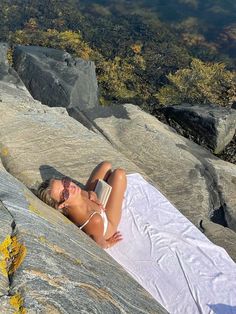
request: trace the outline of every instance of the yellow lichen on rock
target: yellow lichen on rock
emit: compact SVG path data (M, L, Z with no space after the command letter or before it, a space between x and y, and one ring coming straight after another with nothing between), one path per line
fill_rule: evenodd
M24 192L24 196L26 200L28 203L28 209L32 212L36 214L41 217L42 217L42 213L37 207L35 204L35 202L32 197L32 195L28 192L30 191L25 190Z
M75 259L75 264L78 265L82 265L82 263L80 259Z
M16 294L10 297L10 305L17 311L13 314L25 314L27 313L25 308L23 306L23 299L19 293Z
M8 249L11 244L11 238L9 234L0 245L0 270L2 274L6 277L8 277L8 262L10 258L10 256L9 249Z
M7 236L4 240L0 245L0 270L4 276L8 277L8 276L16 271L23 261L25 257L26 253L26 248L23 244L19 242L16 236L12 236L8 235Z
M47 241L45 237L46 236L39 236L39 238L38 238L41 243L46 243Z
M23 261L26 255L27 249L26 251L26 247L23 244L19 242L16 236L13 236L11 239L11 244L10 249L11 247L11 252L10 254L12 258L12 262L10 266L9 273L10 274L14 273L19 267Z
M41 216L41 213L40 212L33 204L29 203L28 207L30 211L40 216Z
M1 155L5 157L9 155L9 151L7 147L2 147L1 151Z

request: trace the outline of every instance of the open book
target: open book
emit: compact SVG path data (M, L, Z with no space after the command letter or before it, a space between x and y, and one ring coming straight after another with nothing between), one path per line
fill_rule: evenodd
M108 183L103 180L99 179L97 183L94 191L96 192L98 198L101 202L103 207L105 208L111 192L112 188Z

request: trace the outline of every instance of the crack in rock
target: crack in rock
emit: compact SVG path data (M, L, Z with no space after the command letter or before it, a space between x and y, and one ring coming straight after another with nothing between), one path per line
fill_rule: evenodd
M0 244L0 271L2 272L3 276L8 278L8 295L3 295L0 297L9 297L9 302L12 307L18 312L16 313L22 314L27 313L23 305L24 301L22 297L19 292L15 293L12 290L12 285L14 274L19 267L23 261L26 255L27 250L23 243L18 240L16 223L13 216L8 209L4 206L2 202L0 201L1 206L7 211L12 218L11 229L12 229L11 234L8 234L5 238Z
M204 178L205 182L209 195L209 207L210 209L208 213L209 220L213 222L221 225L225 227L229 227L232 230L228 224L226 217L226 214L228 206L225 199L221 188L218 182L216 172L213 165L209 164L211 163L206 160L208 156L203 153L205 152L199 153L195 148L190 151L186 146L181 144L177 144L177 148L178 147L187 151L191 153L200 163L194 167L200 174Z
M214 168L210 165L204 161L201 160L201 166L197 167L200 173L205 179L206 184L209 192L209 204L211 209L209 212L209 219L213 222L221 225L228 228L228 224L225 216L225 212L227 208L227 205L224 198L222 194L222 192L218 184L217 179L214 173Z

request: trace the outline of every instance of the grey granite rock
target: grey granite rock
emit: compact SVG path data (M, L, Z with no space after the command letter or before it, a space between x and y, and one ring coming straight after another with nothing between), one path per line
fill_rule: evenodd
M5 171L0 171L0 197L1 201L0 220L4 228L0 230L1 247L0 255L8 264L8 270L9 280L7 289L2 289L6 277L2 278L4 268L0 266L0 297L1 313L24 313L23 308L28 313L129 313L166 313L158 303L135 281L103 250L98 247L95 243L66 218L57 211L49 207L37 198L22 184ZM10 258L3 254L3 244L2 238L7 239Z
M15 314L16 312L16 308L15 308L10 304L11 300L11 298L7 296L3 296L1 297L0 298L0 309L4 310L4 314Z
M235 110L214 105L195 105L183 104L178 106L171 106L163 107L160 111L164 114L170 125L174 127L182 134L188 138L190 138L197 143L208 148L216 154L220 153L232 139L235 133L236 127L236 112Z
M7 253L6 249L7 241L7 236L12 233L12 228L11 226L13 221L12 217L5 207L3 205L1 201L0 202L0 231L1 229L0 236L0 297L8 294L9 286L9 281L8 274L6 268L7 267L6 262L6 257Z
M100 108L96 110L88 110L86 113L86 118L89 122L88 126L92 125L118 150L145 172L147 176L151 179L163 194L191 221L199 228L204 224L208 226L205 230L205 234L215 243L223 246L236 262L236 251L235 247L236 239L236 200L235 196L236 184L236 165L222 161L200 146L179 135L170 128L159 121L154 117L144 112L136 106L127 104L122 106L113 106L106 108ZM216 235L213 234L214 226L214 222L220 224Z
M21 102L10 94L8 100L7 93L12 92L12 88L5 89L6 83L0 83L0 91L4 97L0 105L0 153L2 164L0 162L0 249L0 305L6 314L14 313L25 308L29 313L166 313L166 311L103 250L98 247L93 241L62 215L46 205L36 197L21 183L6 171L5 168L29 187L35 187L44 179L53 175L60 176L65 173L84 184L92 169L99 161L110 158L117 166L122 166L131 171L141 172L135 165L114 149L103 137L88 130L66 114L59 108L49 108L34 100L26 99ZM4 248L10 251L13 244L19 251L13 250L16 254L9 258ZM11 270L7 277L5 273Z
M90 131L70 117L60 113L55 114L55 108L45 108L45 106L39 110L21 107L17 110L13 103L10 109L9 104L2 102L0 105L0 115L4 115L4 119L0 120L1 139L0 140L0 151L2 162L5 167L10 173L23 182L29 187L36 187L43 180L49 177L67 175L72 177L82 183L85 183L94 166L103 160L109 160L113 163L115 167L122 167L126 169L130 172L141 172L145 175L135 164L130 161L123 155L111 147L111 145L102 136ZM35 101L31 105L35 107Z
M0 99L1 99L0 103L2 103L4 107L5 106L20 112L37 113L45 113L50 112L56 115L58 115L56 114L68 116L67 110L65 108L59 107L53 107L51 108L45 105L43 105L38 101L33 99L31 95L26 93L24 92L26 91L16 88L16 87L5 82L0 82Z
M89 109L96 107L98 102L97 97L98 90L94 63L90 61L86 61L78 58L73 58L70 54L63 51L49 48L29 46L17 46L14 51L14 66L19 75L34 98L49 106L60 106L68 108L76 108L80 110Z
M64 217L38 200L26 187L35 188L43 180L49 177L67 175L84 184L94 166L102 160L110 160L115 167L124 167L128 173L138 172L155 185L174 205L215 243L225 248L236 262L236 201L235 197L236 177L236 166L223 162L196 144L176 134L172 129L133 105L113 106L106 108L70 108L89 129L72 119L63 108L50 108L41 104L23 91L6 82L0 82L0 161L0 219L2 223L0 231L0 244L6 244L10 239L10 246L14 246L18 253L11 256L8 270L10 277L4 277L4 254L0 254L0 308L4 307L5 313L13 313L25 307L28 313L131 313L166 313L163 309L114 261L90 239ZM60 54L53 57L62 58Z
M28 96L30 95L27 89L23 83L14 69L9 65L8 61L7 54L10 48L8 44L6 43L0 42L0 81L5 82L17 89L25 92Z

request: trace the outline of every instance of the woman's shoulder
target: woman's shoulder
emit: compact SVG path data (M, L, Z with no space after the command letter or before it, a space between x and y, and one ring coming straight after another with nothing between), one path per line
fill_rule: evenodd
M87 234L87 230L90 234L90 231L94 233L94 231L100 233L101 230L103 233L103 227L104 229L103 222L103 218L101 216L100 212L96 211L94 211L90 216L88 219L88 222L84 228L84 230Z
M97 224L103 221L100 211L97 211L97 210L93 212L90 217L92 217L88 220L94 224Z

